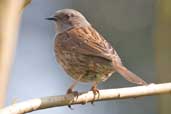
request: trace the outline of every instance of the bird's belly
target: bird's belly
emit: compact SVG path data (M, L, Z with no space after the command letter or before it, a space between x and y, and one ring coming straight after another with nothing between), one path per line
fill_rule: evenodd
M64 69L73 79L78 80L80 78L80 81L83 82L103 81L109 78L114 71L113 67L112 66L112 62L103 58L94 56L80 54L72 52L63 52L62 55L63 53L62 57L58 56L57 57L58 62L62 65ZM81 78L79 77L81 76Z

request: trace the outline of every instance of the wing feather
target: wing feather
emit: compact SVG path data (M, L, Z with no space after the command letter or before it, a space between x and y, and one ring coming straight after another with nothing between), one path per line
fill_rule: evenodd
M78 28L74 28L67 31L61 34L59 34L57 40L60 40L61 47L62 47L66 50L71 51L75 51L79 53L87 55L96 56L102 57L109 60L112 60L112 56L115 54L115 50L112 47L97 31L91 27L82 27Z

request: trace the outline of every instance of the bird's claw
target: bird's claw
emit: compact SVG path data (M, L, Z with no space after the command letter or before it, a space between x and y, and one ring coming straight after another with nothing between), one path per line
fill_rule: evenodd
M70 94L72 94L78 98L78 94L79 96L78 91L73 91L70 87L67 91L67 95ZM68 107L72 110L73 110L73 109L69 103Z
M92 93L93 91L94 96L93 101L91 101L92 106L93 105L95 100L95 97L97 94L99 99L100 94L99 90L95 87L93 86L91 89Z

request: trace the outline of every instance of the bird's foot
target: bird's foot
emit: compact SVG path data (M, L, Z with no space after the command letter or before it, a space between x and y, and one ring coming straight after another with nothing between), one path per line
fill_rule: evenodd
M91 100L91 104L94 104L95 98L97 94L99 99L100 93L96 86L93 86L91 89L92 93L93 91L94 97L92 102Z
M77 97L78 97L79 93L78 95L78 91L74 91L70 88L68 89L66 94L72 94ZM72 109L71 104L69 104L68 106L72 111L73 109L73 107Z

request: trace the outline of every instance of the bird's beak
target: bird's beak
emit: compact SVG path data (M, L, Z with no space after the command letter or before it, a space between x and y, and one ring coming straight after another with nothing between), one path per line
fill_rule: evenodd
M44 19L48 20L56 21L58 20L54 17L51 17L47 18Z

